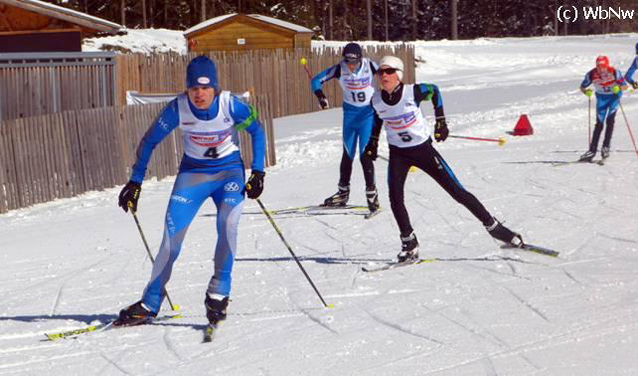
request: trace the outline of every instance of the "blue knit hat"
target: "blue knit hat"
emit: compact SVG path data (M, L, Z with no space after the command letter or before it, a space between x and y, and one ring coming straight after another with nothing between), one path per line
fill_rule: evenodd
M187 89L196 86L209 86L217 90L218 88L218 81L216 67L213 61L207 57L202 55L191 60L187 68L186 83Z

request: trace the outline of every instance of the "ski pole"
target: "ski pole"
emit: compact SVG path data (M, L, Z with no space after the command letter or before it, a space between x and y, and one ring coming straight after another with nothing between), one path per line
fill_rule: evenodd
M304 68L307 74L309 79L312 80L312 76L307 66L307 59L304 57L302 57L300 61Z
M471 137L467 136L455 135L450 135L447 137L462 139L473 140L480 141L484 141L497 142L499 146L503 146L507 140L502 136L497 139L487 138Z
M638 148L636 147L636 143L632 133L631 129L624 111L624 109L621 102L619 102L620 108L628 130L637 156L638 156Z
M140 223L137 217L136 212L131 209L131 213L134 219L141 237L148 255L153 265L155 261L150 251L150 249L147 242L142 230ZM172 310L175 311L179 310L179 306L173 304L166 290L164 290L167 299Z
M260 199L256 199L257 202L273 227L288 250L301 270L308 281L316 293L323 304L327 308L334 308L334 304L327 304L323 298L308 274L303 267L299 260L286 240L271 216L269 211L264 206Z
M587 123L589 130L589 145L591 145L591 98L592 97L588 96L589 106L589 115L587 115Z

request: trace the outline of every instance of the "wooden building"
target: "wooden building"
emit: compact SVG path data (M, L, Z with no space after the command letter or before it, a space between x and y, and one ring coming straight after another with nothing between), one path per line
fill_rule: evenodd
M249 15L234 13L210 19L194 26L184 32L190 52L222 51L235 50L310 48L311 38L315 33L311 30L302 26L262 15L254 14Z
M115 23L91 16L87 14L38 0L0 0L0 53L13 52L81 52L82 39L88 36L103 34L115 34L121 31L122 27Z

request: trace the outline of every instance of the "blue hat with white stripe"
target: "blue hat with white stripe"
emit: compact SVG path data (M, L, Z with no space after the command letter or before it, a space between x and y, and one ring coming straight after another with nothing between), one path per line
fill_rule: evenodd
M197 86L208 86L218 90L218 81L215 63L207 57L202 55L192 59L188 65L187 69L186 82L187 88L191 88Z

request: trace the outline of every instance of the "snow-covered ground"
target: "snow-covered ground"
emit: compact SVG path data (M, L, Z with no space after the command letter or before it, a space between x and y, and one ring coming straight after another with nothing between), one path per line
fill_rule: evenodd
M325 309L255 202L247 201L242 219L229 315L213 344L200 343L206 320L203 305L204 292L211 273L215 234L215 211L211 202L204 206L190 228L168 289L173 301L181 306L184 317L151 325L95 333L57 342L43 342L44 333L71 329L114 318L119 309L138 300L152 268L132 218L116 206L119 187L0 215L0 374L239 374L326 374L565 375L638 374L638 277L638 163L622 114L618 114L610 159L605 166L578 164L554 167L548 161L575 160L587 146L587 99L576 89L598 53L609 54L612 64L625 71L632 58L637 35L428 42L418 43L417 53L426 63L417 68L419 80L440 85L452 134L498 138L513 128L520 114L528 113L535 130L534 136L510 137L502 148L492 143L451 139L437 146L466 188L475 194L494 215L522 234L527 241L560 250L559 258L499 248L469 212L454 202L422 171L409 174L405 199L421 245L421 255L436 262L375 274L362 273L361 266L393 260L400 246L396 224L388 207L385 162L376 163L383 212L369 221L355 215L311 216L278 215L274 218L327 302L336 308ZM270 209L316 204L336 190L340 152L340 108L276 120L279 165L268 170L263 202ZM145 182L138 215L153 252L158 248L172 179ZM364 204L363 178L358 162L354 168L351 203ZM628 94L622 102L630 122L638 122L636 98ZM431 122L431 105L423 106Z

